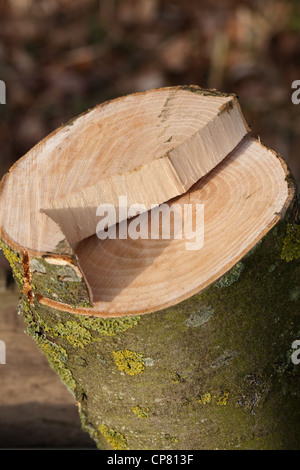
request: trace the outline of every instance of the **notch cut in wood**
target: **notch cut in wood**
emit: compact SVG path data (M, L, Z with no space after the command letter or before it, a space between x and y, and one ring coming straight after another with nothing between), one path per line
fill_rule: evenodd
M136 95L115 101L99 107L52 134L17 162L1 182L0 219L1 239L16 253L26 253L30 269L26 278L35 297L43 304L75 313L105 317L112 317L152 312L177 303L204 289L223 275L232 267L283 217L295 194L285 162L260 143L246 136L231 152L227 152L229 138L222 140L216 130L205 135L208 124L200 130L195 117L199 98L208 100L206 105L212 116L216 116L215 100L225 100L223 104L231 109L231 97L196 90L190 91L177 88L146 92L142 97L158 98L162 92L165 98L159 101L161 107L170 95L184 100L179 113L169 114L174 131L178 127L176 154L181 162L189 162L184 168L190 179L180 181L191 184L195 175L195 166L206 174L186 190L184 183L180 190L185 192L163 201L171 207L175 203L183 207L185 203L204 204L204 246L197 251L186 250L186 239L131 240L99 240L95 233L81 240L75 235L73 248L66 242L66 235L58 224L40 209L51 206L51 201L63 200L70 194L79 194L82 188L95 188L100 174L110 173L110 177L102 182L116 180L124 174L130 178L130 164L135 168L137 163L122 159L117 149L135 149L135 139L127 140L125 120L120 120L117 127L124 130L124 134L111 136L111 141L100 146L99 129L106 128L114 112L109 108L115 106L128 117L128 105L135 102ZM164 139L169 135L156 115L151 128L154 136L147 148L153 157L150 161L153 169L162 159L155 158L162 144L156 127L165 132ZM158 187L149 179L141 180L152 192L144 191L148 199L152 193L159 199L166 174L162 173ZM149 199L139 200L144 196L142 183L138 186L125 186L136 202L154 201ZM238 139L248 129L237 107L239 131L231 133ZM217 145L220 150L218 163L211 158L204 158ZM135 134L137 147L144 148L138 128ZM183 129L181 117L185 112L192 112ZM206 136L203 145L199 145L199 135ZM81 207L83 215L87 214L88 205ZM118 194L117 190L111 193L111 202ZM188 102L194 108L193 112L186 108ZM230 114L222 122L232 119L234 115ZM71 208L63 208L65 216ZM227 113L222 107L220 116ZM98 113L104 121L96 119ZM170 142L164 141L167 150ZM104 154L107 145L111 150ZM203 153L204 143L208 153ZM136 152L137 161L141 154ZM146 160L141 170L148 164Z
M94 110L74 122L64 146L63 158L79 160L80 164L74 164L72 170L73 180L70 185L70 174L63 172L59 180L63 190L63 195L57 194L40 209L57 223L73 248L76 243L94 234L99 218L96 214L97 206L111 204L118 212L118 221L124 220L118 209L120 197L126 196L128 207L137 204L143 204L147 210L184 193L195 183L224 159L242 139L249 130L241 111L235 95L226 95L193 87L177 87L150 91L128 96ZM83 148L84 141L89 150Z

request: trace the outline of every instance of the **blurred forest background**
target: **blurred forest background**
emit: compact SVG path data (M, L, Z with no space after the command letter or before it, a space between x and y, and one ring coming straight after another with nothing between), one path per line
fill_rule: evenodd
M297 180L300 181L300 105L294 105L291 100L293 80L300 80L300 4L298 0L77 0L0 0L0 77L7 85L7 105L0 105L0 177L4 174L14 162L45 136L74 116L106 100L129 93L170 85L191 84L237 94L243 111L255 137L260 136L262 142L279 152L288 162ZM7 268L3 259L0 277L0 338L8 344L8 363L0 368L0 447L23 446L94 446L78 430L80 426L72 398L48 368L48 364L23 333L24 327L15 312L17 293L7 290Z
M0 107L0 168L2 173L8 170L12 163L50 132L76 115L106 100L136 91L178 84L192 84L238 94L246 118L256 135L260 135L262 141L282 154L288 161L296 176L300 180L300 108L291 103L291 83L300 77L300 0L203 0L0 0L0 78L7 84L7 105Z

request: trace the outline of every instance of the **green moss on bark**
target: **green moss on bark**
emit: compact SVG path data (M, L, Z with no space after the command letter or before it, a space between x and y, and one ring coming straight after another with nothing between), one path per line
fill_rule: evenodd
M228 287L238 281L241 275L244 270L245 266L243 262L238 262L231 270L218 281L215 283L215 287L218 288Z
M29 332L41 346L48 359L75 395L84 429L89 432L99 448L110 449L118 447L134 449L298 449L300 445L300 368L291 362L291 345L299 336L300 328L299 321L300 299L298 295L300 272L300 258L287 262L282 257L284 242L294 220L287 222L280 222L242 259L238 265L224 277L222 288L216 288L215 284L181 303L152 314L114 319L97 319L65 312L40 304L36 298L32 307L25 301L22 308ZM139 419L138 415L149 408L148 419Z
M88 290L83 278L79 276L75 269L70 265L62 265L49 263L44 258L33 258L30 263L31 269L31 283L34 294L36 294L59 302L67 304L73 307L92 307L89 296Z
M287 229L286 236L283 242L283 246L281 254L281 258L288 262L299 259L300 255L300 224L288 224Z
M20 290L22 291L24 283L24 275L22 261L20 254L13 250L1 240L0 241L0 247L2 250L4 255L8 261L12 269L13 276Z
M37 345L46 356L52 369L56 372L70 391L74 392L76 387L76 383L69 368L67 367L68 357L67 351L60 345L49 339L49 332L50 330L44 322L36 312L32 311L30 306L25 297L20 301L19 309L23 314L24 319L27 324L27 333L33 338Z

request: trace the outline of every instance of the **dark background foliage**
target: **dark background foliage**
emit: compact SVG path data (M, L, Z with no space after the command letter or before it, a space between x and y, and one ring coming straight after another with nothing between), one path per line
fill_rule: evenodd
M300 159L297 154L300 143L300 108L291 103L291 83L300 77L300 6L298 0L205 0L97 0L0 0L0 78L7 83L7 106L0 106L0 159L1 173L7 171L11 164L47 134L74 116L99 103L118 96L151 88L181 84L194 84L236 93L239 97L243 110L255 136L260 135L262 141L282 154L288 161L296 176L300 179Z

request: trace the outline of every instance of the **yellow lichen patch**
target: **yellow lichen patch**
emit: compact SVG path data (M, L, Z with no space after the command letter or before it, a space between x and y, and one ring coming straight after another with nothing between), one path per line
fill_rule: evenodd
M73 378L71 371L67 367L65 363L67 359L66 351L62 347L48 341L38 340L37 339L37 343L40 348L47 357L50 365L55 372L59 375L61 379L68 388L72 391L74 391L76 387L76 383Z
M75 347L79 347L84 348L84 346L92 341L91 333L85 328L81 326L75 321L68 321L64 324L60 322L53 330L54 335L57 336L65 337L67 341Z
M140 316L131 316L133 317L115 318L104 319L100 318L93 318L89 317L85 318L79 318L83 326L104 335L108 336L112 336L127 330L138 324L139 320L140 320Z
M166 439L172 443L178 443L178 438L170 435L171 434L165 434L165 439Z
M201 405L215 404L219 406L226 406L229 399L229 392L226 391L219 395L212 394L208 392L203 394L198 401Z
M23 298L21 301L21 306L23 309L25 314L30 314L31 312L30 313L30 308L26 301Z
M212 395L210 393L206 393L202 395L199 401L199 403L205 405L211 403L212 399Z
M184 383L185 381L185 379L176 371L171 371L172 381L173 385L174 384Z
M48 335L50 330L40 317L36 310L33 314L27 301L23 298L19 304L19 308L27 325L27 332L33 339L41 350L46 356L52 369L59 375L61 379L70 390L74 391L76 387L76 383L69 369L66 364L68 360L67 351L62 346L55 343L49 339Z
M145 418L149 417L148 411L149 413L149 408L143 408L138 405L134 407L133 406L132 411L140 418Z
M125 437L120 433L112 429L110 429L105 425L103 424L98 426L101 433L110 446L115 450L128 450L127 441Z
M145 367L144 358L142 354L131 351L126 349L121 351L112 351L114 361L116 365L121 371L126 373L130 375L137 375L143 373Z
M219 397L217 401L217 405L222 406L226 406L229 399L229 392L224 392L221 397Z

